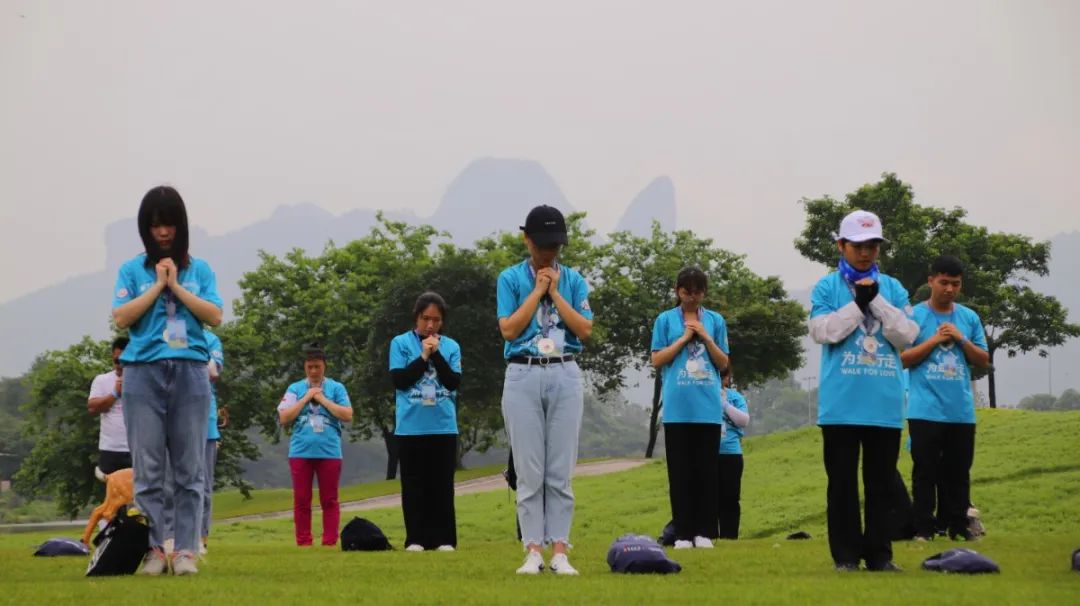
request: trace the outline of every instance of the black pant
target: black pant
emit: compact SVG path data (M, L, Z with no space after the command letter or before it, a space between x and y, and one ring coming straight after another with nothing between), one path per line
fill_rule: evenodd
M111 451L99 450L98 468L105 474L110 474L118 470L132 467L132 460L130 452Z
M717 461L721 431L720 424L688 423L664 423L665 445L671 507L677 540L692 540L696 535L714 539L718 537L717 512L719 498Z
M743 456L739 454L719 454L718 459L718 488L719 492L718 511L719 539L738 539L741 511L740 501L741 487L741 482L744 466Z
M897 429L857 425L823 425L824 463L828 478L827 499L828 534L831 554L835 564L857 564L864 559L868 568L877 568L892 560L889 516L891 495L899 449L901 431ZM863 456L862 476L865 494L865 533L862 527L859 505L858 473L860 448Z
M433 549L443 545L457 546L454 500L454 474L456 459L457 435L422 435L417 436L397 436L401 474L402 506L406 530L405 546L417 544L427 549Z
M913 512L916 533L923 536L933 536L935 528L934 510L936 504L941 522L950 533L965 533L967 528L967 510L970 500L970 470L973 460L975 436L975 424L945 423L911 419L909 423L912 445L913 470L912 474ZM940 499L940 503L935 504L935 492Z

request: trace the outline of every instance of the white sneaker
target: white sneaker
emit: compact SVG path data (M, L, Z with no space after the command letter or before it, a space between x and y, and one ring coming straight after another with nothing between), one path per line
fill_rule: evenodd
M544 567L543 557L539 551L532 551L530 550L527 555L522 566L517 569L516 574L524 574L535 575L540 573Z
M423 546L418 544L411 544L406 547L406 551L413 552L422 552L425 550Z
M176 553L172 560L172 571L175 576L193 575L199 573L196 564L196 556L188 551L181 551Z
M437 551L446 552L451 552L455 551L455 547L451 545L442 545L437 548Z
M714 547L713 542L709 539L705 537L701 536L695 536L693 542L694 548L703 548L710 549Z
M688 549L693 548L694 544L688 540L676 540L674 544L674 549Z
M550 568L555 574L564 575L579 575L578 571L570 565L567 555L563 553L553 555L550 564Z

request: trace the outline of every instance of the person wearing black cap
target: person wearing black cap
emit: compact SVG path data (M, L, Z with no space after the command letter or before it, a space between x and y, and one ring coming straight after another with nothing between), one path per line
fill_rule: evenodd
M342 462L341 435L344 424L352 422L353 411L347 391L342 384L325 376L326 356L320 344L312 343L304 347L304 367L306 378L290 385L277 408L280 425L292 429L288 456L294 495L294 522L296 543L300 546L312 545L311 517L312 481L317 475L323 519L322 545L327 546L337 545L340 514L338 492Z
M557 262L559 250L568 243L565 219L560 211L550 206L537 206L531 210L522 229L530 258L501 272L497 284L497 304L500 330L505 341L504 356L508 362L502 398L502 410L511 445L517 476L517 514L527 555L517 574L538 574L544 567L541 545L554 545L550 567L556 574L577 575L567 558L574 503L570 477L577 458L578 439L583 409L583 375L574 358L591 334L592 322L587 283L578 272Z

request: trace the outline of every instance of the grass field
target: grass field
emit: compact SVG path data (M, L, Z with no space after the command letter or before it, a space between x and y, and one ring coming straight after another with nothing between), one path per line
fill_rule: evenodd
M917 569L923 558L956 545L942 539L929 544L895 543L896 561L907 570L903 574L839 573L833 572L824 535L824 479L819 432L810 429L747 440L743 500L742 541L719 543L717 549L673 552L685 570L678 575L634 577L610 574L604 559L608 545L617 535L631 531L655 535L669 518L664 465L658 461L625 473L575 480L578 501L572 561L583 575L576 578L522 578L512 574L523 554L514 537L513 506L505 491L463 496L457 500L460 549L454 553L343 553L336 549L293 547L291 520L217 525L212 536L211 553L197 578L84 578L85 558L35 559L28 554L46 535L0 535L0 603L112 603L121 595L123 603L190 600L241 604L432 603L725 603L928 604L1080 604L1080 574L1068 571L1069 553L1080 545L1080 413L1044 413L980 410L973 492L990 534L972 547L998 561L1003 573L984 577L946 576ZM399 509L366 512L399 546L404 531ZM784 535L802 529L815 536L811 541L784 541ZM901 460L906 475L911 467L906 453Z

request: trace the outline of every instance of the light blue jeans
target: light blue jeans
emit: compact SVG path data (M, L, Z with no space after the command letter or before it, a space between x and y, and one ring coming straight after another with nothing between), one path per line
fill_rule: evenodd
M201 527L204 470L203 463L207 431L210 391L205 362L171 359L149 363L124 366L124 417L134 470L135 505L150 519L150 547L162 547L165 537L165 505L166 463L172 467L172 487L174 507L175 550L197 552Z
M502 410L513 453L517 482L517 513L524 545L562 542L568 544L574 509L574 497L571 487L571 476L577 459L578 439L583 413L583 376L576 362L544 365L534 364L509 364L506 371L502 401Z

